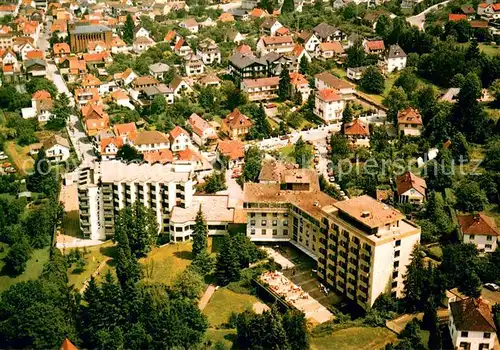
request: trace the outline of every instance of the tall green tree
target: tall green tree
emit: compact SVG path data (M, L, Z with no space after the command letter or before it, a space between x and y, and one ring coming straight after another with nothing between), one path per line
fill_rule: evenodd
M128 14L125 21L123 29L123 33L122 37L125 42L130 45L133 42L134 38L135 25L132 16Z
M466 244L456 244L448 245L443 248L443 258L439 268L446 283L446 288L453 288L458 287L459 291L471 297L476 297L480 295L481 282L477 274L478 262L478 257L479 253L476 246L471 243Z
M136 258L132 254L129 243L128 236L124 234L120 239L118 243L116 261L116 272L118 280L123 289L132 286L139 281L142 276L141 268Z
M408 97L405 91L400 87L393 87L387 96L383 101L383 104L388 108L387 117L389 120L395 123L397 122L397 118L398 112L408 107L409 105Z
M351 104L348 102L345 107L342 114L341 125L341 131L343 134L345 124L352 122L354 113L352 109Z
M295 158L296 164L298 164L300 168L307 168L310 164L310 163L313 158L313 156L312 147L308 144L300 137L295 144L293 153Z
M458 183L455 189L456 205L457 209L466 212L482 211L488 202L487 198L486 193L480 186L478 182L469 180L463 180Z
M120 210L115 220L115 239L119 244L127 237L130 247L132 255L138 258L146 255L151 249L156 240L158 233L158 224L156 220L156 216L152 209L146 207L137 201L130 206L128 206Z
M201 204L195 219L195 223L192 236L193 240L192 250L195 260L201 253L206 252L208 245L208 228L205 220L203 214Z
M283 14L289 13L293 13L294 11L295 6L293 0L284 0L281 9L281 11L279 11Z
M299 72L302 74L308 74L309 68L309 60L305 57L307 56L303 55L300 61L299 66Z
M216 267L215 274L220 285L225 286L231 282L239 280L240 276L241 266L240 268L238 253L233 243L233 239L228 235L223 236L223 241L220 250L217 255Z
M281 101L284 101L290 99L291 93L291 81L289 72L286 66L284 66L280 74L278 91L278 95Z
M136 148L128 144L124 144L118 151L116 157L125 161L132 161L136 160L140 161L143 160L143 154L139 153Z
M385 85L385 80L382 74L377 67L373 66L369 66L364 72L360 81L360 85L365 91L369 93L380 94L384 91Z
M304 350L309 349L309 338L307 325L307 321L304 313L296 310L291 310L286 312L283 316L282 320L282 324L286 334L288 344L291 349Z
M250 146L245 153L245 163L244 167L243 176L246 181L250 181L254 182L257 181L259 175L262 167L262 153L257 146Z
M260 103L259 107L253 115L253 125L250 129L248 136L249 139L262 139L269 138L272 130L269 122L266 115L264 107L262 103Z
M4 257L5 267L6 271L11 275L16 276L21 274L25 271L28 261L30 257L31 249L26 240L21 240L13 244L9 249L8 254Z
M364 66L366 63L366 54L361 41L360 40L356 42L355 41L354 45L347 49L346 53L347 55L347 59L346 63L347 67L353 68L360 67Z

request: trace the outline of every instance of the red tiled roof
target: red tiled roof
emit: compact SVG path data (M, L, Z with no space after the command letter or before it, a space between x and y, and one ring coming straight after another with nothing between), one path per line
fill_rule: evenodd
M267 12L259 8L255 8L248 14L252 17L256 17L259 18L267 14Z
M68 44L66 43L55 43L53 47L54 54L66 53L70 53L70 48Z
M291 84L294 86L300 85L309 84L308 80L305 77L305 76L299 73L293 72L291 72L290 75Z
M158 162L163 164L168 163L172 163L174 159L173 153L170 150L166 149L167 150L162 150L152 151L144 153L144 160L150 163L156 163Z
M304 50L305 50L304 47L298 44L294 46L294 48L290 54L297 57L301 55Z
M450 303L450 309L455 328L459 331L485 332L496 333L496 328L495 323L493 319L491 311L488 305L479 298L478 299L470 298L465 299Z
M414 189L424 196L425 196L426 192L426 183L424 179L419 177L408 171L402 175L398 177L396 181L397 185L397 191L399 195L401 195L406 192L412 188Z
M174 50L178 50L183 46L185 41L184 38L180 38L177 42L174 47Z
M280 27L277 31L276 29L276 33L281 35L285 35L289 33L290 32L288 28L284 27Z
M332 89L323 89L318 91L318 96L324 101L330 102L331 101L338 101L341 99L339 93L338 95L338 90Z
M45 90L38 90L32 95L32 99L37 101L51 99L51 96L49 92Z
M243 44L239 46L234 50L237 52L244 54L252 54L252 50L250 46L245 44Z
M344 134L347 135L363 136L367 136L369 135L369 131L366 125L358 118L351 122L344 125Z
M279 85L279 76L275 76L277 77L269 77L253 79L245 79L243 80L243 84L248 87L260 87L275 86Z
M164 38L164 41L170 42L171 41L175 38L177 34L175 30L171 30L168 32L167 33Z
M246 116L239 111L237 107L231 113L227 115L225 119L223 121L228 127L232 129L247 128L252 126L253 124L251 120Z
M112 127L115 134L115 135L120 136L127 135L133 132L136 132L137 130L136 126L134 122L129 122L131 123L117 124Z
M219 141L217 148L222 155L228 156L230 160L233 160L243 158L245 157L244 145L241 141L237 140L226 140L222 141Z
M500 236L500 234L496 225L493 219L487 216L483 213L477 213L479 214L474 214L458 215L457 217L461 230L464 234L473 235Z
M218 20L222 22L234 22L235 19L234 18L230 13L224 13L219 16Z
M169 133L170 138L174 140L179 136L182 134L189 135L184 129L177 125L174 129L172 129Z
M332 42L330 42L320 43L320 50L323 51L334 51L335 53L340 54L344 53L344 50L340 42L336 41Z
M462 14L449 14L448 19L450 21L454 21L456 22L462 20L466 20L466 15Z
M385 48L385 46L383 40L369 40L371 41L367 41L366 44L367 48L371 51L375 51L384 50Z
M202 159L201 155L189 148L187 148L183 150L177 152L177 159L181 161L201 161Z
M106 153L106 151L105 150L108 145L112 144L116 146L119 150L123 145L123 139L120 137L112 137L108 138L101 140L101 154L105 155L108 154L115 154L113 153Z
M61 346L61 350L78 350L78 349L67 337L63 342Z
M489 26L487 21L479 20L473 20L469 22L472 28L488 28L488 26Z
M493 11L498 12L496 11L500 11L500 3L498 3L490 5L492 6Z
M422 118L420 112L416 109L410 107L404 110L403 110L398 113L398 124L403 124L422 125Z
M285 44L293 44L293 40L291 36L264 36L260 38L263 40L263 41L265 45Z

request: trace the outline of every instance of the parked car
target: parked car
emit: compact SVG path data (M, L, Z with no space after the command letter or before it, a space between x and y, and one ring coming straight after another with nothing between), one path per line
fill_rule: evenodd
M487 283L483 286L486 288L492 291L500 291L500 286L496 285L498 284L492 283Z
M332 175L329 179L329 181L333 183L334 181L335 183L335 177L333 176Z

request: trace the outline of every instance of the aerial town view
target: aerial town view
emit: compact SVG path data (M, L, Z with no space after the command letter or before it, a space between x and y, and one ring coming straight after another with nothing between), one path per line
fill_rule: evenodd
M0 349L182 349L483 350L500 348L500 2L485 0L0 0L0 305Z

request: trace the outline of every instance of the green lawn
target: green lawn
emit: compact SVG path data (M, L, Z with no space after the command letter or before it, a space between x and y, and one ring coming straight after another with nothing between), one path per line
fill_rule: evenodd
M104 262L103 266L96 277L98 281L106 274L108 270L114 271L112 260L115 254L115 247L113 242L110 241L98 246L89 247L84 250L79 248L82 253L84 253L86 263L83 271L80 272L76 270L76 265L74 264L68 268L68 275L69 285L74 285L75 288L80 289L86 280L90 278L93 273L98 269L100 265ZM67 255L72 249L68 249L62 252Z
M213 295L209 302L203 311L203 313L207 316L210 326L215 327L228 322L232 312L239 313L252 309L254 303L259 302L259 299L253 295L236 293L226 288L219 288Z
M294 145L292 144L278 149L278 151L282 158L285 160L295 163L295 159L293 155L294 149Z
M353 327L334 332L330 335L318 338L314 337L311 338L311 349L316 350L328 349L359 350L367 349L368 350L384 348L386 344L394 342L396 339L396 335L392 332L385 328L379 327L375 328L371 327Z
M49 248L45 248L43 249L38 249L33 251L31 257L28 262L26 269L24 273L14 278L4 274L0 272L0 292L6 290L11 286L19 282L37 279L43 270L44 265L49 259ZM4 243L0 243L0 247L4 248L4 252L0 252L0 270L3 269L4 265L3 259L8 252L8 245Z
M495 56L500 54L500 46L496 45L491 45L484 43L479 43L479 50L489 56ZM470 44L471 43L460 43L456 45L466 48L468 48Z
M169 244L160 248L153 248L146 258L140 259L140 262L144 268L145 280L156 283L163 283L170 286L178 273L183 272L192 261L192 242L182 242L184 243Z
M224 345L226 349L231 349L233 345L233 341L236 337L236 331L233 329L219 329L209 328L206 333L206 339L210 341L212 348L217 342L221 342Z

